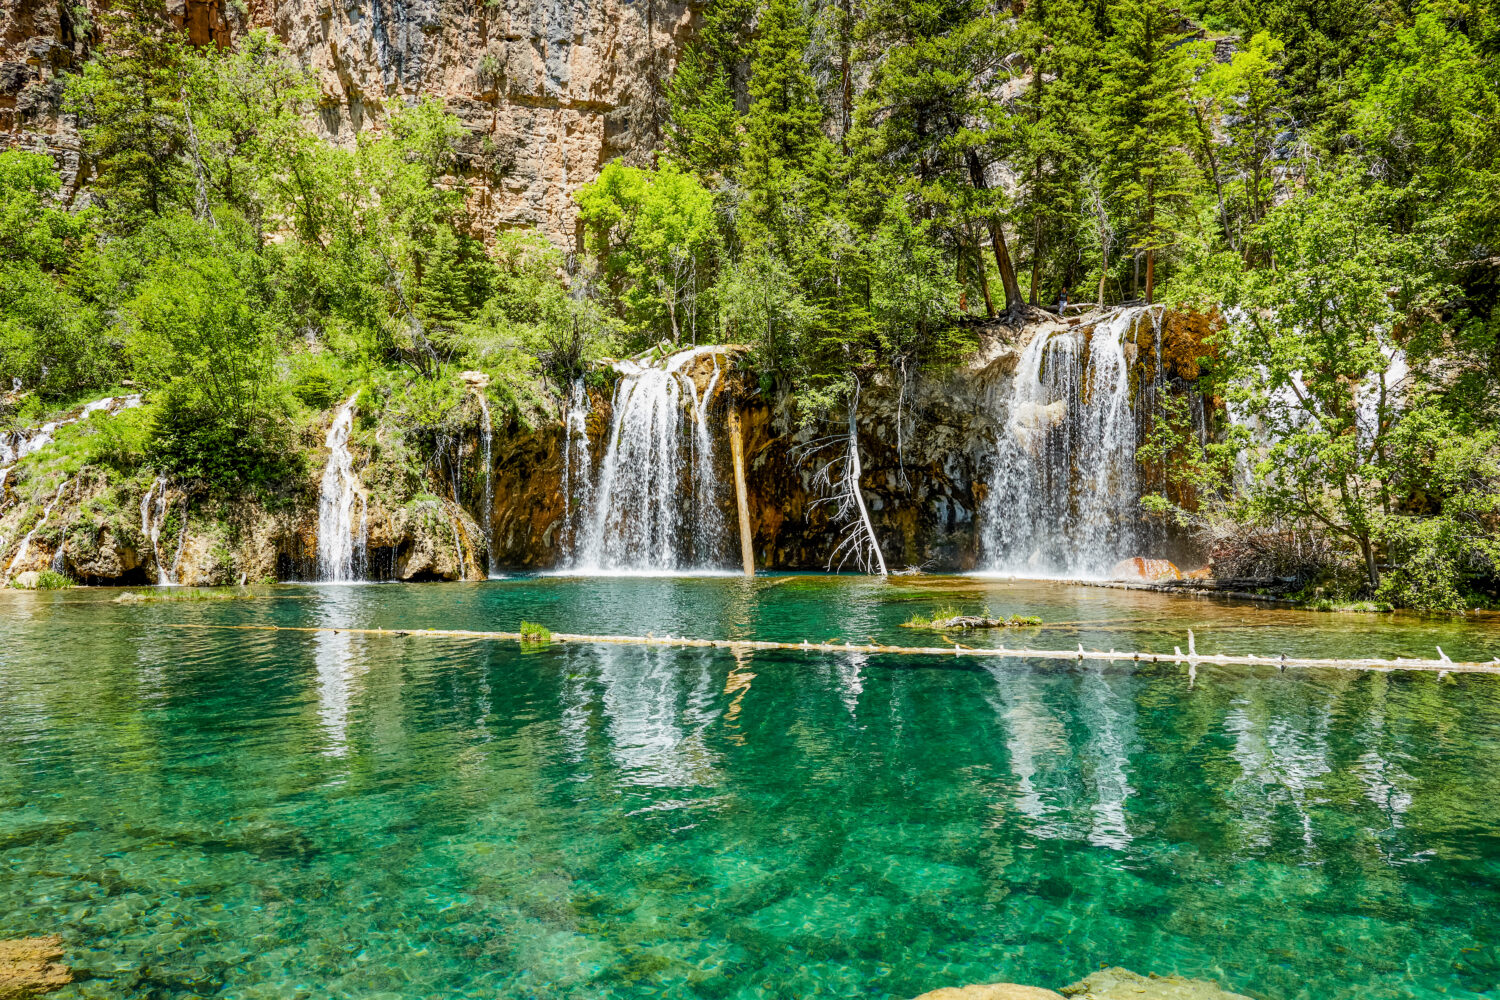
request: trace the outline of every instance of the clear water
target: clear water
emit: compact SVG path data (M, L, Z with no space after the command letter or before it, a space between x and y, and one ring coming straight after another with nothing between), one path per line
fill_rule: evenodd
M909 997L942 984L1004 980L1059 987L1104 964L1205 977L1262 1000L1500 997L1500 677L1200 668L1193 687L1179 667L1061 664L564 646L523 653L513 643L172 628L176 625L253 623L514 629L522 616L564 631L912 641L901 620L948 605L1071 622L1030 634L1030 643L1171 650L1193 626L1200 651L1426 655L1438 643L1455 659L1500 655L1500 624L1285 612L1123 591L957 579L875 581L785 577L751 581L545 578L477 584L272 588L246 600L114 605L110 593L0 594L0 937L61 933L68 963L88 976L56 997L667 998Z

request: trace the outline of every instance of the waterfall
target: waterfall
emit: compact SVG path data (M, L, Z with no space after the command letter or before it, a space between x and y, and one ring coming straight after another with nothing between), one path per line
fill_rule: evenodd
M28 553L33 536L46 523L57 504L61 499L64 491L74 480L66 479L59 487L53 499L45 506L41 517L22 539L16 554L8 565L6 576L7 580L13 575L17 566L23 562Z
M571 503L571 493L581 494L573 561L574 568L588 571L667 572L723 568L725 531L709 414L710 404L721 374L715 348L695 348L674 354L659 363L619 362L615 366L620 375L613 402L613 415L597 477L585 492L580 489L590 472L584 424L586 417L581 384L575 384L568 420L564 476L565 503ZM687 368L698 358L714 355L714 370L701 396Z
M159 545L160 532L164 523L168 502L166 477L157 477L141 501L142 535L150 544L157 571L157 586L169 586L175 583L172 573L162 563ZM179 539L186 534L184 524ZM156 504L152 504L153 495L156 499Z
M486 575L493 579L496 575L494 568L493 521L493 469L492 446L493 438L492 417L485 390L480 388L478 395L483 417L483 423L481 431L484 471L483 516L482 529L486 545Z
M319 578L326 582L346 582L355 579L355 531L352 519L354 500L359 493L359 486L347 445L358 395L358 391L336 410L324 441L330 453L321 482L317 544Z
M1138 554L1138 490L1135 455L1137 442L1126 344L1149 307L1126 308L1099 322L1089 334L1076 330L1040 331L1025 348L1015 372L996 455L996 467L985 506L984 554L991 571L1034 576L1099 576L1120 559Z
M581 511L591 510L592 486L591 480L592 468L587 430L587 421L590 410L590 401L583 380L579 378L573 381L565 419L561 479L564 536L562 543L566 551L576 556L579 526L574 522L581 517Z

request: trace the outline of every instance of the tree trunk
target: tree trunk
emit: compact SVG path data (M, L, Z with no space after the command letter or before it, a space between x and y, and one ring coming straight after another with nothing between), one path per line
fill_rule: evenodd
M1001 225L997 220L987 219L986 223L1005 295L1007 313L1013 314L1020 310L1023 299ZM970 173L971 183L976 190L987 190L982 165L976 152L972 149L966 151L965 156Z
M987 275L987 271L982 254L976 242L974 249L977 260L977 268L984 300L987 319L994 319L997 314L992 299Z
M1365 562L1367 575L1372 593L1379 587L1379 574L1375 559L1374 547L1370 539L1366 536L1359 539L1360 545Z
M859 455L856 418L859 395L857 387L848 407L848 451L850 489L866 534L870 548L882 578L889 574L860 489L860 480L862 469Z
M1153 301L1154 279L1154 268L1155 252L1154 248L1148 248L1146 255L1146 275L1145 298L1147 304L1150 305Z
M738 407L730 403L728 422L731 446L743 568L745 575L752 578L755 574L753 546L748 505L741 420Z
M1039 269L1041 253L1042 230L1041 217L1038 211L1034 221L1034 237L1033 256L1031 272L1030 305L1039 307Z

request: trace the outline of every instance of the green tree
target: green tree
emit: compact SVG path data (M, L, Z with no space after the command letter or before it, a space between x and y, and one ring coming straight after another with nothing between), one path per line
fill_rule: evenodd
M189 145L189 126L183 107L190 62L185 42L160 0L120 0L100 15L106 43L103 53L84 65L82 73L69 78L64 108L79 116L81 139L98 172L93 190L119 219L128 219L139 210L159 215L188 200L193 175L183 156Z
M1184 228L1191 224L1192 163L1187 151L1191 141L1191 115L1187 95L1193 67L1176 14L1161 0L1122 0L1111 9L1115 34L1109 39L1100 96L1101 127L1107 151L1108 180L1137 252L1145 253L1145 299L1153 300L1158 255L1178 242Z

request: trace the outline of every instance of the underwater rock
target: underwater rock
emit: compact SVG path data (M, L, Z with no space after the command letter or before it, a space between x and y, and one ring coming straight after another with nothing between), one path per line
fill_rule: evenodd
M914 1000L1062 1000L1061 995L1049 989L1005 983L971 985L960 987L945 987L923 994Z
M67 966L52 961L62 956L62 943L60 937L53 935L36 938L0 940L0 1000L22 1000L55 990L70 983L73 978Z
M1251 1000L1248 997L1223 990L1214 982L1204 980L1188 979L1176 976L1162 977L1156 975L1142 976L1123 968L1115 967L1098 971L1080 981L1062 989L1063 995L1081 1000Z
M1134 557L1117 562L1109 574L1111 579L1129 581L1156 582L1182 579L1183 575L1176 565L1165 559Z

